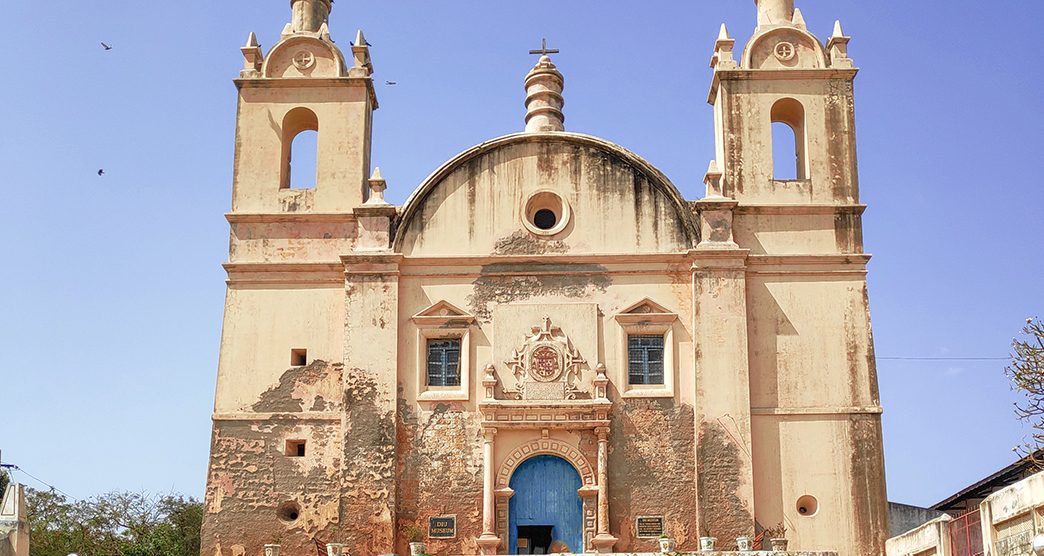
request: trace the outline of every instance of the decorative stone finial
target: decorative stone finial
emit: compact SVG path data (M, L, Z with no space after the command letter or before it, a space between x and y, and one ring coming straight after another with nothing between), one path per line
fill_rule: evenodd
M736 41L730 37L726 25L722 23L718 37L715 43L715 50L710 63L712 69L734 69L738 66L733 55L734 46Z
M248 37L246 45L240 48L244 59L244 67L240 75L245 78L259 77L264 57L255 33L251 32Z
M706 186L706 198L719 198L723 197L723 173L718 167L716 160L712 160L705 175L704 182Z
M318 33L324 23L327 23L332 7L332 0L291 0L292 17L291 32L296 33Z
M534 54L541 54L539 61L526 77L525 86L527 94L526 103L527 112L525 132L560 132L565 130L564 125L565 118L562 110L565 103L562 93L564 89L564 78L547 54L559 52L555 50L547 50L545 41L542 49L530 52Z
M844 35L840 21L838 19L835 23L832 35L827 44L827 49L830 57L831 67L840 68L853 68L854 64L852 60L848 55L848 45L851 39L850 37Z
M369 45L361 29L357 33L355 40L352 44L353 62L353 66L349 70L348 77L370 77L373 72L372 60L370 56Z
M768 25L769 26L792 25L795 15L794 0L754 0L758 10L758 27Z
M387 187L386 181L382 176L379 167L376 167L368 182L370 189L370 194L369 199L363 204L367 206L382 205L389 205L385 199L384 193Z
M807 30L807 25L804 19L801 10L795 7L794 14L792 20L792 24L796 27L803 30Z

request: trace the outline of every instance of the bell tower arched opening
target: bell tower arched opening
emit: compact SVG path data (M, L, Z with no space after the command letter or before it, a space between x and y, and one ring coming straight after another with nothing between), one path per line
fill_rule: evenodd
M298 107L288 112L284 118L282 128L282 158L280 184L281 189L299 189L316 188L318 179L318 143L319 121L315 113L308 108Z
M786 98L778 101L774 104L771 111L772 135L773 176L775 180L803 180L808 179L808 167L806 155L805 111L801 103L793 99Z

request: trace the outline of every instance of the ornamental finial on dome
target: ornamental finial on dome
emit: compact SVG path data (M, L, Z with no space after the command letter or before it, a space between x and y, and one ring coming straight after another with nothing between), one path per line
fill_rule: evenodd
M290 31L293 33L318 33L324 24L328 22L329 16L332 9L332 0L291 0L292 20Z
M564 87L564 78L552 61L549 55L559 53L559 49L548 49L546 39L544 39L540 50L531 50L530 54L541 56L536 65L525 78L525 86L527 94L526 101L526 132L549 132L564 131L564 115L562 111L564 104L564 98L562 94Z
M793 25L795 13L794 0L755 0L758 12L758 26L789 26Z

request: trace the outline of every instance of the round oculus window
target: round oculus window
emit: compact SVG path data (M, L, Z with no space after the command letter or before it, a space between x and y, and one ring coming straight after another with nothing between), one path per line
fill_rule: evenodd
M571 216L571 211L569 206L561 196L554 192L546 190L536 192L530 196L525 205L521 216L524 226L532 233L542 236L552 236L562 232L568 224Z
M797 510L800 516L811 517L817 514L819 509L818 505L818 501L814 496L808 495L800 497L797 503Z
M539 209L534 215L533 222L536 227L542 230L549 230L554 228L557 223L558 219L557 215L550 209Z

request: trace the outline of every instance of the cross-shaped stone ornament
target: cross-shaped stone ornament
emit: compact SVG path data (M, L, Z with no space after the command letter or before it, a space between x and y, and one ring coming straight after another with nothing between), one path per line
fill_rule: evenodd
M542 56L550 54L555 54L560 53L560 49L548 49L547 44L547 39L543 37L542 41L542 45L541 49L535 50L530 50L530 55L540 55Z
M300 71L311 67L314 63L314 55L308 51L301 51L296 53L292 60L294 64Z

